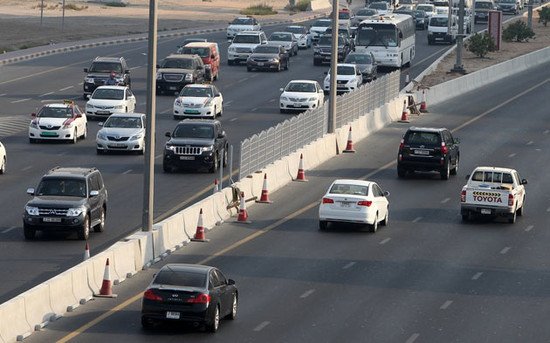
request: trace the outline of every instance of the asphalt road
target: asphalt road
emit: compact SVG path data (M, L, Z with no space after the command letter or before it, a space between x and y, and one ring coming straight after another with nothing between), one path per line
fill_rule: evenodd
M115 300L97 299L29 338L29 342L53 341L68 337L73 342L119 341L148 342L206 341L213 342L541 342L550 340L550 328L544 324L549 310L549 235L550 207L548 192L550 185L545 166L550 165L550 130L547 113L550 82L547 72L550 62L539 67L430 108L431 113L413 119L413 124L394 123L356 145L357 153L341 155L306 173L310 182L292 184L271 195L274 204L254 206L249 212L253 224L246 226L228 223L208 233L210 243L191 243L168 258L165 262L198 263L217 266L236 281L241 295L238 319L234 322L223 321L218 333L213 335L191 329L168 327L163 330L145 332L140 329L140 294L163 262L114 288L119 297ZM530 182L527 186L526 214L514 224L498 221L460 222L459 195L466 175L479 165L495 165L515 168ZM364 178L376 181L390 193L390 225L373 234L342 226L323 232L318 231L317 206L326 188L336 178ZM442 182L437 174L420 173L405 180L396 178L395 157L400 137L409 125L447 127L461 140L461 163L458 175Z
M8 172L0 178L0 201L3 205L0 218L0 303L80 262L85 245L73 235L47 235L33 242L23 241L21 215L28 197L25 192L26 188L36 186L43 174L54 166L95 166L103 173L110 199L105 233L91 235L90 242L92 254L102 250L134 230L139 229L141 223L143 182L143 158L135 155L117 155L97 156L95 152L95 136L98 129L97 122L89 122L89 138L74 145L60 143L29 145L27 135L27 127L31 113L39 109L43 101L51 100L74 99L84 109L85 102L81 100L83 71L95 56L124 56L131 67L132 85L138 101L137 111L145 111L146 42L94 48L41 58L0 67L0 136L8 151ZM290 117L279 113L277 105L280 89L291 79L315 79L322 82L328 66L313 67L312 50L302 51L291 60L290 71L278 73L247 73L244 66L227 66L225 32L201 35L220 44L223 64L217 85L223 93L225 101L224 115L221 120L237 155L239 141ZM157 99L155 210L155 218L165 216L210 193L214 175L205 173L162 174L162 151L165 140L164 133L172 130L176 122L172 119L171 112L174 97L160 95ZM412 67L403 71L415 77L449 47L448 45L427 46L426 31L418 31L417 36L417 55ZM161 58L172 52L184 37L159 40L157 55ZM267 33L281 29L285 26L265 27Z

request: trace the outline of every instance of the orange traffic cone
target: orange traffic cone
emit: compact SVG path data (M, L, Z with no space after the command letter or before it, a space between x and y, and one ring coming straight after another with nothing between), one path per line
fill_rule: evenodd
M241 192L240 196L240 200L239 211L237 222L240 223L246 223L248 224L252 222L248 220L248 213L246 209L246 204L244 192Z
M422 92L422 100L420 106L420 112L425 113L427 113L428 112L426 98L426 94L424 89Z
M217 177L214 181L214 185L213 192L215 195L219 190L219 185Z
M88 260L90 257L90 250L88 242L86 242L84 255L83 258L84 261Z
M268 174L264 174L264 178L262 190L260 200L259 200L255 202L262 203L271 203L273 202L269 200L268 190L267 175Z
M112 283L110 275L110 271L109 258L107 258L105 268L103 280L101 288L99 294L94 294L94 296L98 297L113 298L117 297L117 295L112 293Z
M197 226L195 235L194 236L191 240L192 241L204 242L208 242L209 240L205 238L205 230L203 224L203 211L201 207L199 214Z
M355 153L355 151L352 139L352 128L350 125L348 136L347 144L345 150L342 151L345 153Z
M407 105L407 101L405 98L403 108L401 120L398 122L409 123L408 114Z
M305 174L303 164L303 154L301 154L300 157L298 173L296 178L295 181L306 182L308 181L305 176Z

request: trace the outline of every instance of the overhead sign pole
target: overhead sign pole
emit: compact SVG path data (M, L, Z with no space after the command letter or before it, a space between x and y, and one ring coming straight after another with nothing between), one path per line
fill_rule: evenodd
M338 25L339 21L338 14L338 0L333 0L332 5L333 8L332 13L332 38L331 61L330 80L329 103L328 129L328 133L334 133L336 126L336 106L337 76L338 50Z

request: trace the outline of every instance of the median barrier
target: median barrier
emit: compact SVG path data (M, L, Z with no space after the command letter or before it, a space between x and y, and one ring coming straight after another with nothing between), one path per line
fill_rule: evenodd
M88 278L88 270L91 266L91 264L88 260L73 267L67 271L71 276L71 286L73 295L77 303L67 305L67 311L69 312L73 311L79 305L81 305L92 299L93 295L93 291L91 287Z
M24 297L20 295L7 301L6 303L0 304L0 339L6 343L16 341L20 341L29 336L33 330L27 321L25 311L25 301Z
M220 191L221 192L217 192L212 196L213 198L214 208L214 212L216 220L216 224L218 224L222 222L227 218L229 217L228 211L226 209L227 203L226 205L224 193Z
M42 283L21 294L24 299L26 320L32 331L38 331L47 325L55 314L51 307L49 285L48 283Z
M136 274L137 271L135 267L135 258L134 254L135 250L134 247L136 243L131 241L123 242L125 241L119 241L108 249L112 251L113 259L109 261L115 273L119 277L114 279L114 284L116 285L121 283L127 278L131 277Z
M73 291L72 276L71 269L58 275L47 281L49 288L49 294L50 306L56 317L61 317L65 313L73 309L78 306L79 302L76 298ZM83 278L82 283L87 286L87 280Z
M137 250L135 254L136 264L136 269L139 270L148 268L152 262L154 258L153 253L153 245L152 232L148 232L138 231L131 235L125 239L137 241Z
M168 221L164 220L161 222L153 225L153 229L152 234L153 240L154 262L158 262L161 259L165 258L170 252L169 235L165 229Z
M181 247L186 242L188 242L189 238L185 232L185 225L183 216L183 212L179 212L164 220L163 233L165 248L165 250L172 250Z
M105 270L107 258L112 266L114 257L112 250L106 250L90 258L88 261L90 261L92 268L88 268L88 277L92 279L94 287L93 291L95 295L98 294L104 279ZM121 279L117 272L114 268L110 267L110 272L111 280Z

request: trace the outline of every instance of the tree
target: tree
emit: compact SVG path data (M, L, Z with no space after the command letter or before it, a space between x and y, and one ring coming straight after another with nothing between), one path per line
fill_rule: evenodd
M531 38L534 38L535 34L533 30L527 26L525 22L521 20L518 20L508 26L503 30L502 39L509 42L514 41L519 42L527 41Z
M468 41L465 45L466 49L481 58L485 57L489 52L495 51L496 47L494 40L489 34L485 33L479 34L481 33L474 33L474 35L470 37Z
M550 7L544 7L541 9L537 10L537 11L539 14L539 23L544 23L542 24L546 27L548 22L550 22Z

